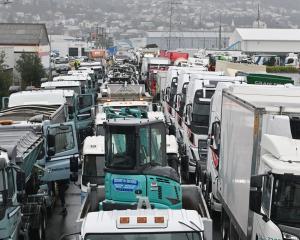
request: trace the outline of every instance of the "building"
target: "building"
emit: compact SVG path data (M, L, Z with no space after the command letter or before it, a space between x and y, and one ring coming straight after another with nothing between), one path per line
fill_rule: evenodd
M147 35L147 44L156 44L162 49L167 49L165 50L171 49L171 50L180 48L182 49L186 48L193 49L219 49L219 31L206 31L184 32L171 32L171 34L166 31L159 32L159 31L152 32L147 32L146 37ZM230 33L226 32L221 32L221 48L228 48Z
M49 38L50 38L51 46L51 50L55 52L59 52L60 56L85 56L87 51L89 47L87 41L83 41L80 39L71 36L63 35L50 35Z
M233 50L238 50L248 54L273 54L280 55L284 56L291 52L300 52L300 29L274 29L250 28L236 28L236 29L230 38L230 45L228 49Z
M41 59L43 65L46 70L50 68L50 45L48 37L47 30L45 24L16 23L0 23L0 49L12 49L11 52L13 52L13 56L9 56L9 59L13 59L13 68L22 53L35 53L39 55ZM11 65L11 63L8 64Z

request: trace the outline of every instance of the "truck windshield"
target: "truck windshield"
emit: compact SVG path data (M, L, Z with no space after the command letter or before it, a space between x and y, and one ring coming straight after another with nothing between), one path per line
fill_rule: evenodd
M82 180L82 184L86 186L88 182L94 184L103 184L104 182L104 178L105 156L103 155L85 155L84 158L83 167Z
M3 203L3 195L1 194L5 194L2 192L4 191L6 187L5 186L5 181L4 170L0 170L0 220L2 220L5 216L6 209Z
M291 177L287 178L283 176L276 176L274 183L274 192L272 214L272 218L276 222L283 224L292 226L297 225L299 228L300 224L300 177Z
M5 188L5 182L4 171L2 170L0 170L0 192L4 190Z
M195 101L195 103L193 105L192 122L193 132L197 134L208 134L209 119L210 111L210 102L202 101Z
M107 147L108 148L106 152L107 154L107 162L106 160L107 167L117 169L133 169L136 164L136 150L135 127L116 127L114 126L110 128L110 132L106 138L108 142Z
M138 233L134 233L106 234L99 234L87 235L84 240L201 240L203 239L199 232L186 232L158 233L140 233L136 232Z

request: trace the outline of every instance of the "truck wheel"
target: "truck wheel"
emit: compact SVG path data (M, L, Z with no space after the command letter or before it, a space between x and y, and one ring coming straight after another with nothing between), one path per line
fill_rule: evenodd
M39 224L38 228L35 229L31 229L30 234L30 239L35 240L45 240L46 223L46 219L42 213L40 216Z
M230 240L230 233L229 224L229 220L223 208L221 218L221 226L222 240Z
M204 182L203 181L202 170L200 165L197 161L196 165L195 180L196 185L199 186L201 182L202 187Z
M196 184L196 172L192 173L190 172L188 175L188 183L191 184Z

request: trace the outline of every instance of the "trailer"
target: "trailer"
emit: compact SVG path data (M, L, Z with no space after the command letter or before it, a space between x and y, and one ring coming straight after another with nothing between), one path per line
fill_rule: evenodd
M300 144L299 127L300 110L299 105L300 88L296 87L282 86L260 86L243 85L239 86L231 86L223 91L222 102L222 119L219 131L221 131L221 144L219 149L218 168L218 194L222 207L222 231L223 239L277 239L283 240L300 238L299 218L300 186L299 149Z

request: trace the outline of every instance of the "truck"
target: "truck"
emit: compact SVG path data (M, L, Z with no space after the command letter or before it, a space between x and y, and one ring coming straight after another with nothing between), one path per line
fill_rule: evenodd
M69 95L70 99L74 96L74 92L65 90L41 90L39 91L27 91L15 93L10 95L8 108L0 112L0 120L9 120L9 124L12 128L20 123L20 124L28 122L41 126L43 133L43 137L47 139L44 143L43 151L41 152L41 156L36 163L41 167L43 173L41 180L42 181L50 183L59 180L70 178L69 161L70 158L78 159L79 155L76 127L74 121L70 119L70 113L67 103Z
M221 211L221 205L217 194L218 172L219 157L220 143L221 142L220 135L221 117L222 93L223 89L228 88L232 85L237 83L223 82L219 83L213 96L211 100L210 116L208 133L207 160L206 168L206 172L203 174L202 183L204 195L208 206L211 210L219 212ZM246 84L267 85L279 85L290 84L294 82L289 78L274 75L266 74L247 74L246 77Z
M141 83L147 84L146 85L146 89L149 91L151 88L151 86L149 82L150 78L150 73L155 70L166 70L171 64L169 59L168 58L154 57L144 57L143 60L141 68Z
M221 76L205 75L193 74L191 77L187 90L187 99L184 107L182 125L183 123L183 145L182 168L181 167L182 174L187 181L191 183L200 183L201 176L206 169L207 151L207 142L211 99L219 82L244 82L246 77L233 77Z
M85 75L81 74L82 75L61 75L53 78L53 81L79 81L81 84L82 92L80 93L84 94L91 93L95 94L95 90L93 87L93 85L91 77L86 74Z
M72 121L68 121L68 117L65 97L66 91L58 90L47 92L47 96L51 95L52 98L37 99L42 94L33 93L30 99L27 92L14 93L10 97L9 108L0 112L0 149L1 200L1 218L0 223L1 227L0 234L0 239L39 239L37 240L45 239L45 232L48 208L50 212L55 200L55 181L69 179L70 175L69 163L71 158L78 159L79 156L75 125ZM38 100L39 104L34 104ZM21 100L23 105L19 104Z
M299 104L300 88L291 86L266 86L236 85L223 90L222 101L222 119L220 127L221 139L219 151L218 175L218 194L222 208L221 212L222 218L221 225L223 239L278 239L283 240L300 238L299 224L300 220L299 215L300 178L298 150L299 146L299 121L300 111Z
M40 188L37 179L37 172L34 166L39 158L41 150L43 147L43 139L41 130L27 124L22 124L12 127L7 125L12 124L10 120L1 120L0 123L0 180L0 204L1 208L0 213L0 239L11 239L16 240L21 238L27 240L31 239L36 240L40 240L45 239L45 235L47 215L47 206L44 201L48 195L47 192Z

